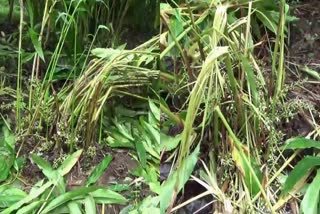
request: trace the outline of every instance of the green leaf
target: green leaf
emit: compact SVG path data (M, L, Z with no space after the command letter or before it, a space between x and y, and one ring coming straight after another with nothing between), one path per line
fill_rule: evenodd
M2 211L0 214L9 214L16 210L21 208L24 204L28 203L37 198L54 183L50 182L47 182L47 183L43 185L39 188L34 190L35 191L30 192L28 196L27 196L21 200L12 205L8 208Z
M108 31L109 33L110 31L109 27L105 26L107 25L100 25L99 24L98 29L103 29Z
M134 213L141 214L151 214L149 213L156 214L160 214L159 203L159 198L158 196L154 197L149 196L144 199L143 200L139 205L137 209L129 212L129 214L136 214Z
M160 10L168 10L172 9L171 5L167 3L160 3Z
M286 142L286 146L285 144L284 149L300 149L315 148L320 149L320 141L310 140L312 139L301 138L297 137L299 138L294 138L288 139Z
M45 62L45 60L42 48L40 43L38 39L38 34L31 28L29 28L29 35L30 37L34 47L37 53L41 59Z
M6 180L8 178L10 171L11 167L13 166L14 160L14 155L6 150L5 150L2 148L0 148L0 172L1 170L0 177L0 182Z
M127 128L130 128L124 125L126 124L122 124L116 123L115 124L117 128L117 131L121 132L119 133L123 135L123 137L127 138L129 140L134 141L134 139L131 134L131 131Z
M194 151L186 158L182 161L181 165L177 171L175 171L171 174L170 175L166 181L162 183L161 187L160 202L160 207L161 213L165 213L165 210L169 207L173 193L174 193L176 182L178 182L177 194L180 191L188 180L197 162L199 153L200 153L200 144L198 144L198 145Z
M160 132L158 127L155 128L150 124L141 119L140 118L141 123L143 126L145 130L148 134L148 136L152 137L156 144L159 145L160 145Z
M145 149L143 144L139 141L137 143L136 141L135 147L136 145L136 149L139 159L140 162L143 167L146 167L147 162L146 153L146 149Z
M149 186L151 191L157 194L158 196L161 192L161 187L160 182L156 181L158 182L152 182L148 183Z
M32 60L34 57L36 53L34 52L30 53L22 52L22 63L26 63Z
M78 150L80 151L75 152L67 157L58 169L58 170L62 176L66 175L72 168L76 163L80 157L82 153L83 150Z
M242 155L237 148L233 148L232 155L237 167L241 172L241 174L244 178L245 183L249 190L252 195L253 196L254 196L260 191L260 187L262 180L262 173L256 161L253 157L249 157L245 155L242 151ZM254 176L258 177L258 181L254 179ZM246 158L249 162L249 163L244 159ZM254 174L252 172L253 169Z
M29 18L31 27L33 28L35 23L34 22L34 14L35 10L34 9L34 5L32 0L27 0L26 2L26 6L28 17Z
M301 65L300 69L305 72L309 75L313 77L315 79L319 81L320 79L320 73L317 71L310 68L305 65L305 66L302 67Z
M2 132L0 136L0 182L5 180L9 177L10 171L14 164L15 160L14 149L16 141L15 136L6 126L2 126Z
M96 182L103 173L104 171L109 165L112 160L112 156L111 155L107 155L102 161L91 173L88 179L87 180L87 186L91 185L92 184L96 183Z
M120 192L125 191L130 189L130 185L128 184L114 184L109 186L108 185L108 189L115 192Z
M149 103L150 109L155 118L159 121L160 121L160 107L155 105L154 102L153 103L151 99L149 99Z
M310 184L304 197L301 203L301 207L302 213L307 214L318 214L319 201L320 185L320 169L318 169L317 172L316 176L313 180L311 184Z
M33 162L35 162L40 169L41 169L43 173L49 180L53 180L57 178L53 177L52 178L53 174L52 176L53 173L53 170L51 166L47 161L40 157L34 154L32 154L31 157Z
M47 213L64 204L72 200L76 197L82 196L80 197L85 197L86 195L87 194L96 190L100 188L98 187L82 187L60 195L51 201L50 201L46 207L42 212L43 214L46 213Z
M26 197L27 195L25 192L18 188L10 186L11 185L5 185L0 187L0 208L6 208L19 201Z
M91 53L95 56L100 58L104 58L106 59L111 60L120 55L122 52L121 50L109 48L96 48L91 51Z
M277 30L277 25L275 21L273 19L270 13L266 10L262 8L260 10L256 12L256 15L257 17L263 24L265 26L271 31L274 33L278 33L276 32Z
M70 213L71 214L80 214L82 213L81 209L81 205L75 201L70 201L72 202L69 202L67 206L68 206Z
M243 56L241 58L241 62L246 74L247 79L249 84L250 89L253 99L253 103L254 101L255 106L258 106L259 102L259 95L257 89L255 78L255 76L252 68L247 58Z
M162 150L169 151L170 151L176 148L179 144L181 140L181 134L179 134L174 137L169 136L163 133L159 134L161 135L161 143L160 148L162 152Z
M117 133L113 132L112 135L114 136L108 136L106 140L108 145L109 146L113 148L118 147L128 148L133 149L135 148L134 144L130 141L131 140L125 139ZM122 139L124 140L121 140Z
M43 204L44 201L40 201L38 200L36 201L35 201L26 206L22 207L24 208L19 209L17 213L15 214L28 214L33 212L31 211L34 211Z
M181 19L180 15L177 9L175 11L175 16L170 19L169 27L171 32L168 37L168 45L175 43L175 39L182 33L184 29L183 28L183 23ZM170 56L178 56L179 54L179 52L177 48L175 46L170 52Z
M96 214L96 208L95 201L93 197L89 195L90 196L88 196L84 199L85 211L86 214Z
M307 156L301 160L294 168L289 175L284 184L281 195L284 195L291 191L296 184L306 175L308 171L314 167L319 166L320 166L320 157Z
M19 157L14 161L14 165L13 166L16 171L20 171L22 169L26 162L26 159L23 157Z
M105 188L99 188L99 189L92 192L89 194L93 196L96 202L96 203L109 204L123 204L127 202L127 199L120 194Z
M14 146L16 142L16 138L14 134L5 126L4 125L2 129L3 135L2 139L0 139L0 147L1 145L4 146L6 145L9 146L13 151L14 147Z

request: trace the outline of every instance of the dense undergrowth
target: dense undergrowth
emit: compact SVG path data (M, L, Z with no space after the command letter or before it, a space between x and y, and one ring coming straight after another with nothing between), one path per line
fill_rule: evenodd
M317 151L319 147L319 106L307 100L289 96L294 87L307 83L320 84L317 71L304 67L308 77L294 83L287 56L291 29L290 24L298 20L289 8L295 3L275 0L269 1L222 1L218 0L182 1L131 0L109 1L39 1L29 0L16 2L10 7L11 0L2 4L5 18L1 21L0 62L0 122L2 129L0 137L0 213L220 213L294 213L299 210L303 213L318 213L319 195L319 173L313 173L320 164ZM286 132L285 126L298 115L302 115L309 124L307 132Z

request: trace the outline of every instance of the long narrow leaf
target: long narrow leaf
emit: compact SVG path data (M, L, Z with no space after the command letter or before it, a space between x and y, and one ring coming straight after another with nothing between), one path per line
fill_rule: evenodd
M83 187L66 193L61 195L54 199L50 202L49 203L43 211L42 214L47 213L53 210L63 204L70 201L76 197L83 196L100 188L98 187Z
M24 204L31 202L32 200L37 198L38 197L53 184L52 182L48 182L42 186L38 189L34 191L26 197L18 202L14 204L0 213L1 214L9 214L16 210L21 208Z
M33 213L31 212L35 210L39 207L40 207L43 202L44 201L36 201L34 202L33 202L26 206L18 210L17 214L24 214Z
M82 153L82 150L80 150L76 152L67 157L66 159L58 169L58 170L63 176L67 174L72 168L75 165L79 158Z
M309 186L305 195L301 203L301 207L302 213L307 214L318 214L319 203L320 185L320 168L319 170L318 168L316 177L314 178L312 182Z
M53 170L51 166L47 161L40 157L34 154L32 154L31 157L32 161L36 163L38 167L42 170L43 174L49 179L51 180L56 179L52 177Z
M240 171L242 176L243 176L247 187L252 195L254 196L260 191L260 187L259 182L261 185L262 179L262 172L261 172L257 163L254 159L253 157L244 157L245 154L241 155L237 148L235 147L234 146L232 153L233 158L236 164L236 165ZM246 158L250 162L248 163L243 159ZM258 179L258 181L254 179L255 175ZM250 168L251 166L252 170L251 172Z
M169 207L172 196L174 192L175 185L178 178L178 187L177 191L179 192L183 187L188 180L197 162L199 153L200 151L200 146L198 145L194 151L185 159L183 161L181 164L180 169L184 169L183 170L179 170L172 173L168 178L161 186L160 203L160 207L161 213L165 213L165 210Z
M120 194L108 189L104 188L101 188L89 194L93 196L96 202L96 203L107 204L123 204L127 202L127 199Z
M281 195L284 195L291 191L296 184L304 177L309 170L316 166L320 166L320 157L307 156L299 162L294 168L286 180L284 185L282 191Z
M9 185L5 185L5 186L0 187L0 208L4 208L8 207L17 202L21 200L27 196L27 194L19 188L14 187Z
M320 141L310 140L312 139L300 138L292 138L286 141L286 146L285 144L284 149L300 149L315 148L320 149Z
M103 172L109 165L112 160L112 156L111 155L107 155L102 161L92 172L89 177L87 181L87 186L88 186L95 183L99 178L102 174Z

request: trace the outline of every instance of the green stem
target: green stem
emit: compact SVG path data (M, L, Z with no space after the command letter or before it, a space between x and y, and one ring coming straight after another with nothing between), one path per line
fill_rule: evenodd
M17 92L16 101L16 124L18 132L20 131L21 127L21 111L22 105L21 107L22 97L22 92L21 88L22 84L22 43L23 29L23 25L24 9L23 11L24 5L24 1L22 0L20 0L20 16L19 35L19 45L18 62L18 66L17 85L17 89L16 94Z

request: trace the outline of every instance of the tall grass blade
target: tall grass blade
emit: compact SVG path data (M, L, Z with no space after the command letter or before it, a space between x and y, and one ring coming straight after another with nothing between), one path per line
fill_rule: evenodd
M320 166L320 157L308 156L306 156L300 161L298 163L290 173L283 186L281 194L283 196L289 193L300 180L305 176L306 176L309 171L313 168L317 166Z

